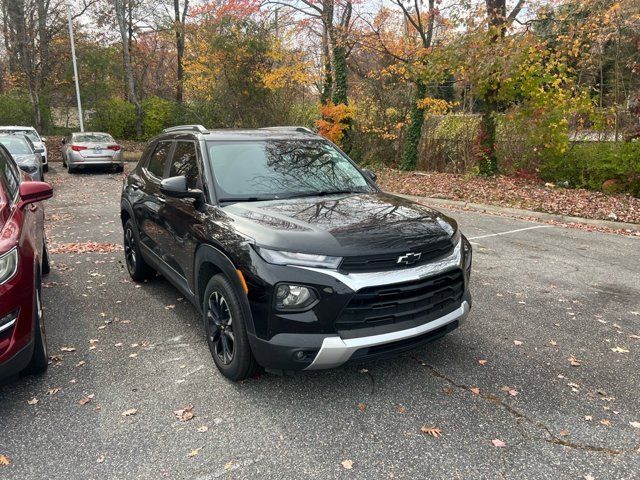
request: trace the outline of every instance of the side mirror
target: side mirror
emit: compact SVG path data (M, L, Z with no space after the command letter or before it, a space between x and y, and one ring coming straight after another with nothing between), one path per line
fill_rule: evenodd
M198 189L188 189L187 184L186 176L176 176L167 178L161 181L160 187L160 191L167 196L177 198L186 198L201 199L203 195L202 191Z
M377 175L371 170L367 168L364 168L363 171L373 182L376 182L377 180Z
M21 208L26 205L39 202L51 198L53 194L53 188L47 182L31 181L23 181L19 187L19 192L20 200L18 206Z
M61 141L61 142L64 146L66 143L66 138L63 137Z

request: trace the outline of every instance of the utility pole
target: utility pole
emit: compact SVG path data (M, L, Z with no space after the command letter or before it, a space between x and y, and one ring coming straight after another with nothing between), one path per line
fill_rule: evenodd
M84 132L84 127L83 116L80 93L79 81L77 67L74 39L72 20L71 5L71 0L67 0L66 4L67 8L68 23L69 29L71 49L75 83L76 94L80 128L80 132Z

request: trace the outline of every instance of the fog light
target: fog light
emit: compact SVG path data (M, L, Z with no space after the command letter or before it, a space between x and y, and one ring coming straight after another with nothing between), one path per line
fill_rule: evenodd
M282 310L296 310L307 309L313 306L318 301L318 297L314 289L299 285L281 284L276 287L276 308Z
M10 313L0 318L0 333L4 332L8 330L13 327L16 322L18 316L19 310L17 309Z

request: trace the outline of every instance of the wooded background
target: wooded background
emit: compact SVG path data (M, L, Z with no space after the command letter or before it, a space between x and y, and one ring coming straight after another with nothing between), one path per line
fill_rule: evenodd
M369 165L487 175L525 173L568 185L640 194L640 122L640 2L636 0L457 0L218 0L73 0L72 5L82 98L88 129L111 132L116 138L146 140L172 124L201 123L209 127L254 127L290 124L312 126L337 143L359 162ZM65 1L61 0L1 0L3 36L0 60L0 124L28 124L49 135L78 129Z

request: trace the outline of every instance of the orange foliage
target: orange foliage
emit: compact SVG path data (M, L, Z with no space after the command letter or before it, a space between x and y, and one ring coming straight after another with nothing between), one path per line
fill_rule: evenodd
M334 104L330 102L328 104L320 106L321 119L315 122L319 133L333 142L340 146L343 137L355 115L354 109L345 104Z

